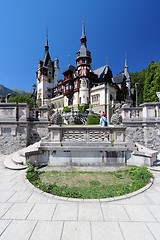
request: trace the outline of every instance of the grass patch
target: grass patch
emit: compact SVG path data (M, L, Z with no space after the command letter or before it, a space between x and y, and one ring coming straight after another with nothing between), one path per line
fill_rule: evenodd
M148 170L146 166L136 167L131 167L124 170L121 170L109 172L80 172L76 171L70 172L60 172L56 171L48 172L43 172L29 165L27 172L27 179L35 186L39 188L43 191L56 195L65 197L91 199L104 198L120 196L126 194L133 192L143 187L148 184L152 175Z

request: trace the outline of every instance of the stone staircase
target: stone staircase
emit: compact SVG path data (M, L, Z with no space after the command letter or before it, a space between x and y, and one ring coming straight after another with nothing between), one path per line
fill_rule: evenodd
M40 142L37 142L32 145L29 145L29 146L17 151L18 152L11 153L10 155L6 155L4 160L4 164L6 168L14 170L22 170L27 168L26 160L25 155L25 153L30 151L37 150L40 145Z

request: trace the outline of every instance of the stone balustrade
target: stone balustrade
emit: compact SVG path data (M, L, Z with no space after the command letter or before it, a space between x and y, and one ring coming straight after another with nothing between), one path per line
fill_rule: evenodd
M0 105L0 121L2 122L7 121L11 122L9 121L16 121L16 112L17 112L16 108L16 104L12 104L2 103Z
M142 104L138 107L126 107L122 108L121 112L122 118L123 123L132 122L142 122L155 121L159 121L160 119L160 102L153 102L155 103L147 102L149 103L144 103Z
M49 116L48 107L43 107L41 108L30 108L29 116L29 120L32 121L47 121L49 120Z
M73 145L71 146L77 145L75 146L82 145L93 145L98 146L98 145L115 144L121 144L125 142L125 127L123 126L106 127L94 126L82 126L84 125L78 126L75 125L71 126L66 125L68 126L63 125L61 126L56 125L53 125L49 126L49 136L43 139L42 140L42 144L50 142L55 144L56 145L67 145Z
M134 120L138 121L142 121L143 117L143 108L141 107L135 107L137 108L133 107L124 107L126 108L122 108L122 118L124 123L126 120L130 120L134 121Z

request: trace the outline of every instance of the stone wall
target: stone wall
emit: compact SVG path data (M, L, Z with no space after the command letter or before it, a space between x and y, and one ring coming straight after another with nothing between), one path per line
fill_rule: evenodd
M150 122L151 123L136 124L135 126L133 123L131 127L131 124L125 123L126 129L126 142L137 142L149 148L160 152L160 123Z
M160 123L158 124L157 124L153 123L155 124L150 125L152 124L147 125L143 128L144 136L144 145L149 148L152 149L156 150L160 152Z
M28 145L32 144L39 141L48 134L48 123L44 122L45 123L41 122L43 123L37 122L32 122L31 124L30 122L28 129L29 129L28 138Z
M1 124L0 127L1 131L0 138L0 153L3 154L9 154L22 148L26 146L27 146L28 125L29 124L21 124L11 123L9 124Z
M47 108L44 107L40 109L30 108L26 104L20 103L22 104L10 103L0 103L0 154L9 154L13 152L23 148L38 141L43 137L47 135L48 131L48 112Z
M45 121L45 123L40 123L36 122L32 123L27 122L25 123L20 123L14 122L16 123L11 122L13 123L7 123L0 124L0 154L9 154L25 147L38 141L42 138L46 136L48 132L48 125Z

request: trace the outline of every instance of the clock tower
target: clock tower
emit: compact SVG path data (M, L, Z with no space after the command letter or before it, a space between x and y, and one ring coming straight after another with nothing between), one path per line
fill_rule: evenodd
M75 105L74 103L78 102L79 105L82 105L89 104L90 100L90 93L89 95L90 89L90 81L89 79L91 67L91 54L89 50L87 48L87 39L85 33L85 25L83 20L82 25L82 35L80 40L81 44L80 49L77 53L76 56L76 66L77 64L76 78L74 82L74 86L75 86L74 90L74 94L73 105Z

